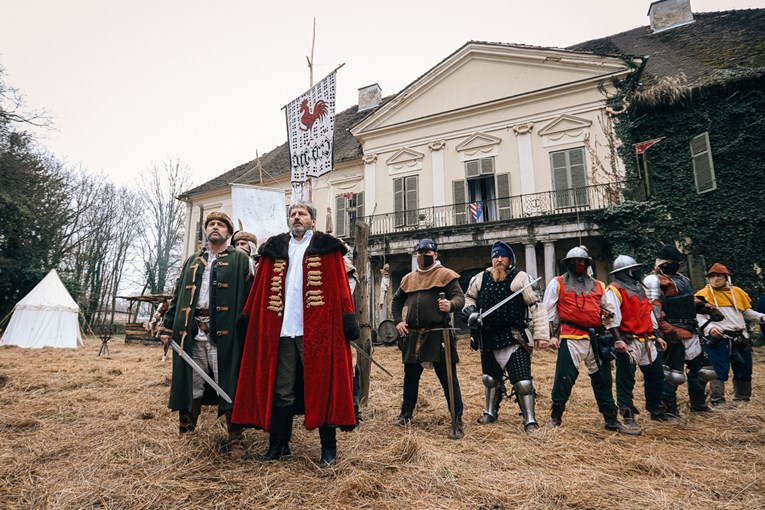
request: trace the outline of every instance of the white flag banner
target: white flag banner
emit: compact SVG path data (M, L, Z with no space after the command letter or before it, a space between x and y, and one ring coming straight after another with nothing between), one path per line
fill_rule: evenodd
M335 95L336 73L335 70L308 91L290 103L285 108L286 114L291 163L291 180L293 184L293 200L297 194L307 199L307 180L311 177L318 177L331 171L333 164L333 140L335 117Z

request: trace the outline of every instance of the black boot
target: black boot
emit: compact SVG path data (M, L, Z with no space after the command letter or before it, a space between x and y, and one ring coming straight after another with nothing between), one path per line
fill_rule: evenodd
M706 412L710 411L710 407L706 402L706 398L705 389L703 386L700 388L694 388L689 383L688 392L689 390L690 410L692 412Z
M615 407L601 411L604 418L604 428L609 431L615 431L615 432L627 435L640 435L642 431L626 428L620 423L617 417L617 408Z
M411 422L413 414L411 410L406 410L402 409L400 414L394 421L394 425L402 427Z
M319 432L321 444L321 455L319 463L321 468L335 466L337 453L336 442L336 428L331 426L319 426Z
M629 429L635 432L640 433L642 430L640 426L636 420L636 415L640 413L636 408L632 407L628 407L619 409L619 413L622 418L622 424L625 429Z
M662 402L664 409L665 415L668 419L666 421L677 424L687 424L687 422L681 415L677 403L676 397L662 397ZM651 418L654 419L653 413Z
M752 391L751 380L747 381L733 379L733 383L734 401L750 401Z
M551 410L551 422L550 422L553 427L559 427L562 422L562 416L565 409L565 402L553 402Z
M193 432L195 429L195 422L192 415L192 412L187 410L179 410L179 433L184 434Z
M198 423L198 419L201 414L202 402L202 398L197 399L193 399L192 401L191 418L194 429Z
M292 406L286 407L279 407L273 406L270 428L269 447L265 454L258 456L258 460L267 461L272 461L291 454L289 446L289 442L292 434L293 410Z

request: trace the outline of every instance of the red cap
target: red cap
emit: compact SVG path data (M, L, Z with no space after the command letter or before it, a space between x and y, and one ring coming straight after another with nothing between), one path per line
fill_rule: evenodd
M710 268L707 273L707 277L708 276L713 273L717 274L721 274L732 275L732 274L727 268L727 267L720 263L714 263Z

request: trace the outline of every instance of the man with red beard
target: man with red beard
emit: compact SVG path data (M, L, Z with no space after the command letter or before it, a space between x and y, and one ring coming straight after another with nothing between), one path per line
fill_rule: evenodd
M503 372L506 371L522 415L525 430L528 434L538 428L534 410L536 392L532 383L531 368L531 357L532 347L547 348L549 336L546 310L536 287L531 286L486 317L481 319L479 312L488 310L531 282L531 276L517 268L514 252L509 245L502 241L496 241L491 248L492 267L474 276L470 281L462 314L466 317L474 336L471 347L480 350L483 373L482 380L485 387L486 403L482 417L477 422L484 425L498 420L499 403L504 392ZM533 336L528 332L527 325L531 326ZM533 338L533 346L529 345L529 338Z
M551 331L550 346L560 349L558 353L552 392L551 424L555 427L561 426L563 412L579 374L579 365L584 362L590 377L590 381L599 410L604 418L606 430L633 435L639 432L624 428L617 418L617 408L614 400L610 357L601 357L600 340L604 333L601 314L601 302L605 289L605 285L588 274L587 270L592 260L585 248L581 246L570 249L563 261L568 271L562 276L557 276L550 281L545 292L544 301L547 308Z
M316 210L311 203L300 201L289 208L289 232L269 238L260 249L261 256L255 280L243 313L249 318L237 395L234 403L233 422L258 427L270 432L269 449L259 459L270 461L289 455L293 416L304 411L307 430L319 429L321 448L320 467L327 467L336 464L336 428L352 430L356 424L353 405L353 365L349 342L358 338L359 334L343 259L346 249L341 241L333 236L314 230Z

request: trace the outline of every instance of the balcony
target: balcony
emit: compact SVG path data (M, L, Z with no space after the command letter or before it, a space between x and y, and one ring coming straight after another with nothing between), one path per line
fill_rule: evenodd
M465 203L419 209L408 211L374 215L366 218L370 225L370 235L384 235L428 229L461 226L491 224L491 223L597 210L620 203L622 199L621 183L612 183L574 188L487 200L476 203Z

